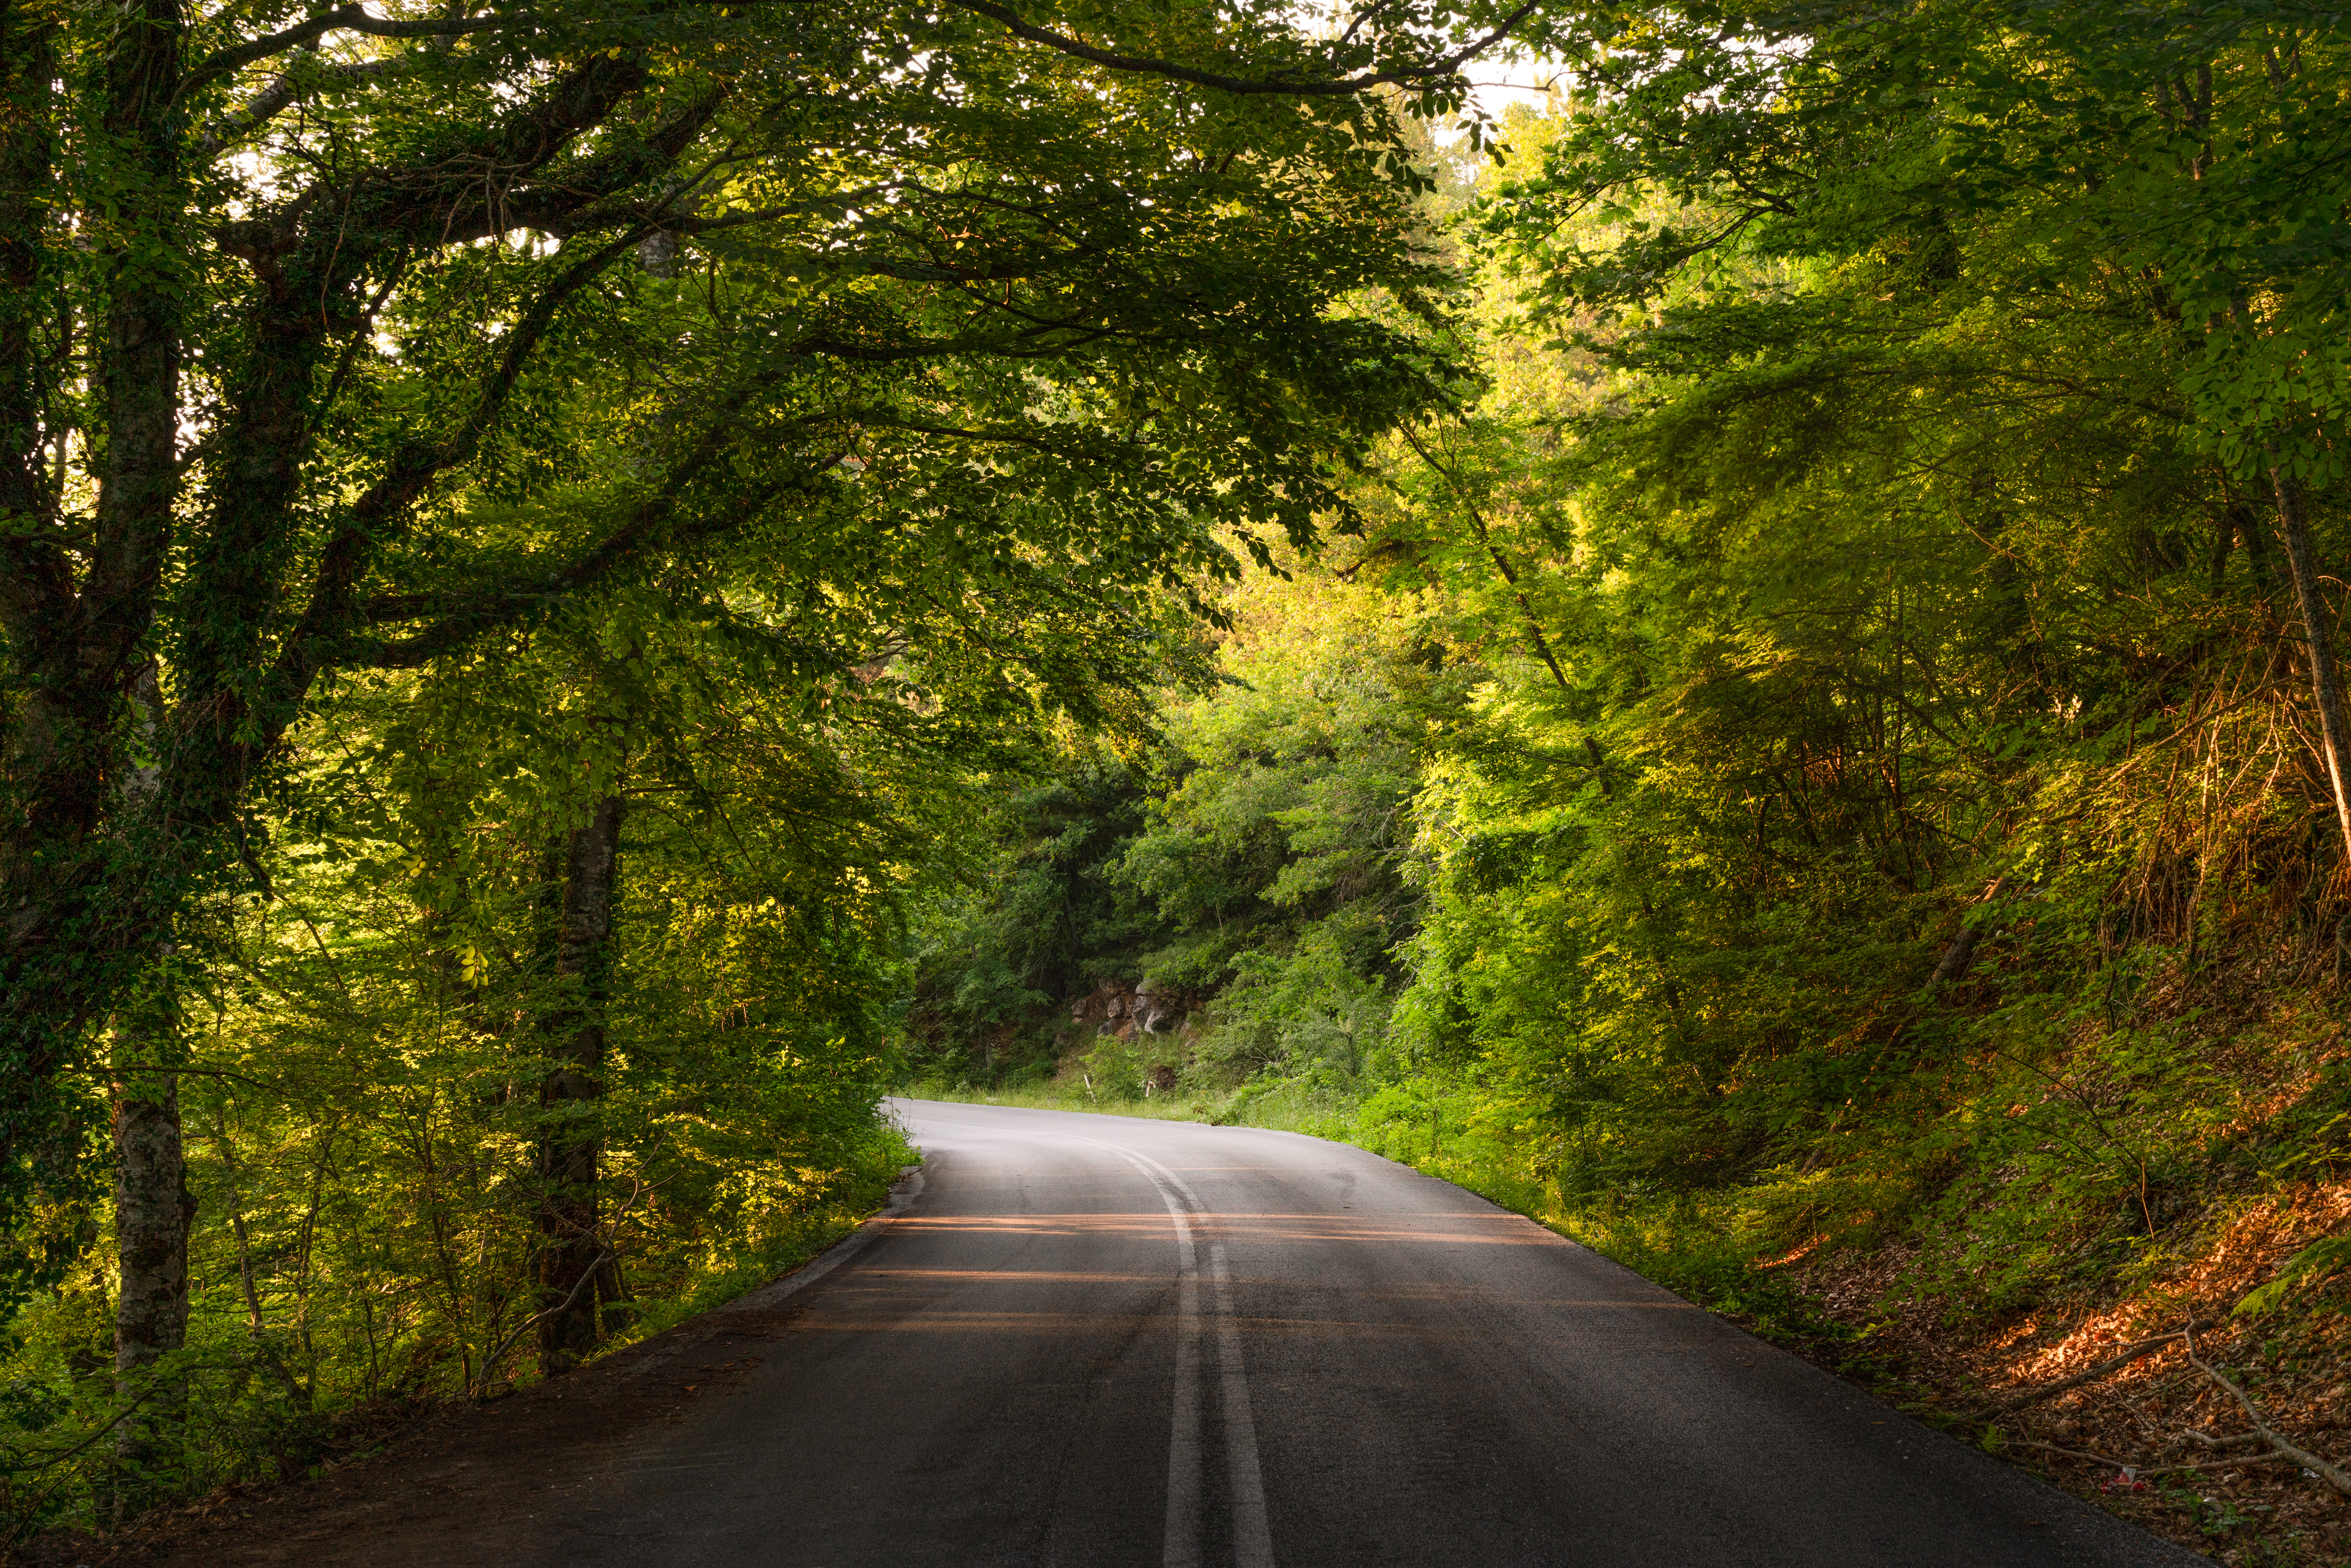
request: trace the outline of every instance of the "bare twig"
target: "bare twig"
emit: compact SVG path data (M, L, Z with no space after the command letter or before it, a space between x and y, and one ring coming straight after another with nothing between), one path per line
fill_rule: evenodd
M2005 1445L2054 1454L2064 1457L2097 1464L2119 1470L2132 1470L2136 1474L2135 1468L2107 1457L2040 1442L2022 1439L2011 1439Z
M2340 1494L2351 1498L2351 1475L2323 1458L2283 1439L2268 1427L2259 1408L2238 1385L2196 1355L2190 1330L2181 1334L2190 1362L2231 1395L2242 1407L2256 1430L2283 1457L2292 1458L2324 1479Z
M2259 1433L2250 1433L2226 1438L2215 1438L2199 1430L2190 1428L2183 1430L2181 1435L2209 1451L2239 1447L2262 1440Z
M2229 1469L2256 1465L2298 1462L2292 1456L2281 1453L2226 1457L2220 1458L2170 1465L2139 1471L2140 1476L2152 1476Z
M562 1301L526 1319L484 1360L481 1374L471 1392L476 1394L487 1389L496 1367L524 1334L544 1319L568 1310L575 1304L582 1290L596 1279L603 1265L615 1255L611 1248L605 1247Z
M617 1248L607 1243L562 1301L526 1319L484 1360L481 1375L469 1392L477 1393L486 1389L496 1367L523 1334L545 1318L567 1311L575 1304L583 1288L598 1278L606 1264L617 1257ZM616 1227L660 1184L636 1180L630 1195L612 1216L610 1224Z
M2104 1456L2032 1440L2011 1439L2006 1446L2040 1451L2108 1467L2137 1479L2171 1474L2215 1470L2260 1464L2289 1462L2293 1457L2283 1453L2247 1457L2238 1457L2157 1467L2137 1467Z

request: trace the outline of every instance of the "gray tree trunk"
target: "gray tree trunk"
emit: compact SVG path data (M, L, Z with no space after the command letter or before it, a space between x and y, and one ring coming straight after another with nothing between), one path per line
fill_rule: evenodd
M617 1279L607 1269L596 1190L601 1148L583 1112L602 1094L601 1071L606 1040L604 1012L611 992L612 910L618 878L618 848L623 802L617 794L599 801L586 824L568 836L556 974L566 998L549 1019L549 1054L557 1061L541 1084L541 1106L555 1113L541 1141L538 1285L541 1316L537 1329L539 1367L549 1376L569 1369L592 1350L598 1336L598 1276Z
M132 1372L184 1345L188 1312L187 1236L195 1206L185 1184L176 1073L139 1073L118 1087L113 1124L117 1160L116 1193L120 1283L116 1310L116 1363L118 1371Z
M177 1021L167 979L159 978L152 993L118 1025L112 1132L115 1155L115 1199L119 1281L115 1308L115 1362L118 1394L140 1403L117 1433L117 1457L121 1472L110 1500L118 1518L156 1500L153 1472L173 1459L176 1430L183 1414L181 1390L158 1383L151 1367L185 1343L189 1303L187 1241L195 1205L186 1185L176 1072Z

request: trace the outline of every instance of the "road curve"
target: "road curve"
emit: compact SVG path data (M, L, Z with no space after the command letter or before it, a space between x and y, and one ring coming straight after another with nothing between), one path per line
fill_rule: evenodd
M674 1568L899 1568L925 1564L1261 1568L1552 1564L1615 1568L1988 1568L2207 1563L1939 1435L1595 1255L1455 1187L1354 1149L1295 1134L1049 1112L899 1101L895 1106L926 1158L919 1197L852 1256L791 1296L780 1336L730 1392L611 1456L544 1561Z

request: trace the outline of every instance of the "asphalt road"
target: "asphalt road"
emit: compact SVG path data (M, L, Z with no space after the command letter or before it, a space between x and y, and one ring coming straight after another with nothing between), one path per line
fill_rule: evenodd
M791 1296L781 1334L728 1393L629 1443L551 1511L566 1518L546 1562L693 1568L1134 1565L1154 1568L1569 1564L1596 1568L1969 1568L2206 1563L1948 1438L1590 1252L1447 1184L1339 1145L1264 1131L952 1104L899 1103L925 1160L922 1188L902 1214Z

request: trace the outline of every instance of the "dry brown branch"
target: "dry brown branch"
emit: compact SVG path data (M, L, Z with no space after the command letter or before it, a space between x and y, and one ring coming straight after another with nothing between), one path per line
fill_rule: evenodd
M2262 1440L2259 1433L2249 1433L2224 1438L2215 1438L2199 1430L2190 1428L2182 1430L2181 1437L2193 1442L2209 1451L2238 1447L2258 1442Z
M597 1279L603 1265L615 1256L613 1249L608 1247L601 1250L562 1301L528 1317L484 1360L481 1374L468 1393L478 1397L489 1389L496 1367L525 1333L543 1320L568 1310L576 1304L583 1290Z
M2240 1468L2251 1465L2290 1462L2294 1457L2283 1452L2251 1457L2231 1457L2218 1459L2143 1468L2103 1456L2032 1440L2011 1439L2006 1446L2044 1452L2108 1467L2137 1479L2166 1475Z
M2190 1362L2234 1397L2246 1413L2255 1429L2283 1457L2292 1458L2328 1482L2338 1493L2351 1498L2351 1475L2319 1457L2280 1437L2265 1422L2260 1410L2239 1385L2197 1356L2192 1343L2192 1329L2181 1334Z
M2185 1330L2169 1332L2126 1346L2120 1354L2066 1378L1984 1406L1976 1418L1987 1419L2010 1414L2116 1372L2178 1338L2212 1326L2212 1320L2201 1319L2193 1321Z
M2235 1456L2220 1458L2169 1465L2138 1471L2141 1477L2229 1469L2256 1465L2295 1462L2291 1455L2272 1453L2253 1456Z
M2122 1461L2104 1456L2032 1440L2011 1439L2008 1446L2041 1451L2108 1467L2120 1471L2133 1469Z

